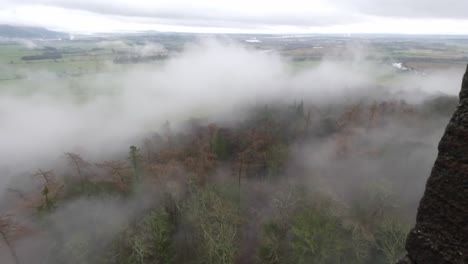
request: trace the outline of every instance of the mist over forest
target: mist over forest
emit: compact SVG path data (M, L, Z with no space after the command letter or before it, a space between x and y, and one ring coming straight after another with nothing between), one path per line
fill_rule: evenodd
M35 66L37 62L6 60L0 66L6 72L15 67L15 73L0 84L0 263L48 263L192 263L221 264L250 263L274 264L299 263L395 263L405 254L404 242L410 227L414 225L417 208L437 153L437 145L456 106L463 72L463 67L418 67L422 62L411 63L385 54L385 60L371 59L383 54L364 41L347 41L338 54L326 51L321 59L305 65L286 49L278 50L262 47L250 38L246 41L221 37L198 37L171 49L156 41L133 45L121 40L100 40L91 42L96 54L87 51L86 57L97 58L105 51L121 60L97 60L79 68L79 73L56 70L53 65L65 61L67 48L59 46L65 58L52 60L48 67ZM45 45L9 38L31 56L39 56ZM119 49L129 52L121 56Z

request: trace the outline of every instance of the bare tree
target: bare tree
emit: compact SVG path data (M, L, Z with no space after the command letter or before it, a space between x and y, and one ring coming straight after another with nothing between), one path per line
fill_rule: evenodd
M63 185L59 185L53 173L53 171L44 171L40 169L38 169L38 171L34 174L33 175L34 177L38 177L43 180L43 185L42 192L41 192L44 197L44 199L45 205L42 207L48 210L54 209L53 208L55 203L54 201L57 196L62 188L63 188Z
M75 168L77 175L81 182L83 188L84 186L84 182L88 179L85 173L84 174L84 169L90 166L91 164L83 159L80 155L76 153L66 152L65 155L69 161L71 165Z
M130 168L125 161L106 161L104 162L94 164L98 167L104 169L109 170L112 177L117 178L117 179L119 183L122 187L126 187L128 181L125 176L124 171L130 169Z
M20 262L14 246L12 241L14 237L18 230L17 225L13 220L11 215L3 214L4 215L0 215L0 236L9 250L14 261L14 263L19 264Z
M139 167L141 166L140 163L141 160L140 149L132 145L131 147L130 145L129 158L129 159L131 166L132 167L135 179L138 180L141 168Z
M150 139L149 138L145 138L144 143L144 147L146 154L146 158L147 162L149 162L153 161L154 157L153 150L153 145Z
M392 264L397 262L405 252L405 245L406 235L409 229L394 219L389 219L385 219L377 233L377 238L376 245L379 250L383 253L387 263Z
M41 177L44 181L46 185L48 185L54 182L55 182L55 178L52 170L48 171L44 171L40 169L38 169L38 171L32 176Z

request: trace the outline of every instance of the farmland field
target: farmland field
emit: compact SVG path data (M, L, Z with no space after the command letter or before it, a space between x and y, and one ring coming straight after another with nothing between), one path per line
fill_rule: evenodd
M68 77L77 77L105 72L112 72L122 70L130 65L141 64L159 64L166 58L174 55L181 51L186 43L201 37L192 35L176 34L177 35L147 36L119 36L107 38L94 38L90 37L72 40L63 40L16 42L8 42L0 45L0 63L1 67L0 80L3 84L7 81L30 78L28 71L44 71L54 74L59 78ZM424 72L438 69L461 68L468 60L468 39L414 38L408 37L359 37L355 38L332 36L288 36L280 37L268 35L230 35L226 38L258 50L278 53L289 61L291 66L295 69L314 67L324 60L344 61L363 60L377 62L387 66L393 63L403 63L409 69ZM49 52L59 53L61 58L24 60L24 56L37 56ZM145 49L151 45L157 45L157 50ZM116 62L118 57L123 57L124 61L120 63ZM257 41L251 42L244 41L253 38ZM217 36L202 36L212 38Z

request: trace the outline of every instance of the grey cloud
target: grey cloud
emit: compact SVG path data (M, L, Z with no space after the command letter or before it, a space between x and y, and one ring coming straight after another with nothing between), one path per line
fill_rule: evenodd
M236 25L243 24L251 24L260 25L264 24L277 25L288 25L317 26L346 24L364 19L362 15L386 16L412 18L416 17L435 18L451 18L464 19L468 18L468 2L459 0L448 0L444 1L434 0L338 0L326 1L336 7L336 12L325 14L310 13L298 4L297 11L293 13L285 11L281 14L263 14L252 12L246 4L245 12L231 11L227 8L223 11L215 8L196 4L182 4L177 2L167 5L151 5L128 1L97 1L81 0L77 1L57 0L18 0L11 3L20 4L39 4L87 11L105 15L110 15L151 18L173 23L196 26L204 26L208 23L212 26L224 26L230 24ZM293 5L298 3L290 3Z
M262 2L230 2L219 4L206 1L194 2L179 0L171 2L165 1L154 2L119 0L112 1L106 0L99 1L83 0L72 1L66 0L3 0L3 8L19 6L39 5L62 8L69 11L83 11L103 17L126 23L139 23L143 25L164 25L194 27L230 28L241 29L266 29L280 26L293 27L304 30L314 27L343 26L361 23L374 23L375 18L435 19L459 19L468 21L468 2L459 0L438 1L434 0L416 0L412 1L400 0L340 0L318 1L316 9L314 2L305 4L292 0L288 5L284 2L271 3L271 6L261 6ZM323 4L327 7L322 10Z
M399 17L408 18L436 18L459 19L468 19L468 1L458 0L446 0L442 1L438 0L360 0L351 0L347 1L339 0L333 0L336 4L353 11L365 14L379 16Z
M261 13L256 12L250 13L247 5L245 12L236 11L220 10L210 7L198 5L189 5L183 6L176 4L157 8L156 6L139 5L131 2L93 1L37 0L20 0L15 2L21 4L37 4L91 12L96 14L135 18L143 22L163 24L191 26L230 27L275 26L279 25L288 26L327 26L347 24L353 22L361 21L362 17L358 14L354 14L343 11L332 12L327 14L319 13L312 13L307 10L303 10L298 6L297 12L284 12L275 14Z

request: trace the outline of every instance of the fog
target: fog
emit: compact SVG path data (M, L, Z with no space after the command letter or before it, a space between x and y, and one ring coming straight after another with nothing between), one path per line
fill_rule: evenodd
M410 75L401 77L391 86L380 85L379 78L392 73L392 67L378 66L362 60L361 50L351 63L324 61L316 67L295 72L290 69L285 59L274 53L262 53L232 42L222 42L214 40L206 40L196 44L188 44L182 53L159 66L136 66L117 73L105 73L75 81L80 83L78 87L67 87L68 82L53 79L53 74L42 71L26 73L33 78L25 87L8 83L3 89L0 99L0 144L3 150L0 155L2 190L12 174L32 172L40 166L49 167L66 151L76 151L93 160L105 156L121 152L150 133L156 131L167 121L177 124L195 117L208 117L214 120L234 120L242 117L246 106L271 102L281 99L285 102L297 100L306 100L312 103L323 104L354 100L389 97L417 101L439 93L457 95L460 84L461 71L444 71L425 76Z
M129 145L141 146L143 139L160 132L168 120L173 131L184 132L186 121L196 118L231 126L249 117L253 108L269 104L288 104L303 100L308 108L321 108L313 113L313 120L319 124L323 121L320 115L327 108L338 108L357 104L370 105L373 101L404 100L416 106L443 94L454 96L458 93L463 72L456 70L433 72L426 76L410 73L396 73L393 67L363 60L363 56L355 54L353 61L343 62L325 60L313 67L298 70L293 68L290 61L274 52L265 53L231 41L203 40L185 46L183 51L159 65L143 65L126 67L118 71L68 79L60 79L47 72L25 71L29 79L16 83L1 84L0 98L0 196L4 203L11 198L7 188L27 189L36 185L22 185L39 169L61 171L66 163L64 152L78 152L84 159L94 162L127 158ZM332 139L317 137L293 147L289 174L304 173L298 178L313 190L316 176L307 177L305 171L315 171L324 183L321 191L326 192L327 186L334 190L336 200L350 200L371 181L370 175L408 189L400 191L401 198L411 207L415 206L422 191L436 153L436 147L449 115L431 116L420 123L407 123L391 118L382 121L374 131L367 133L359 128L349 128L356 143L351 143L350 149L364 149L368 146L394 146L379 159L366 155L356 155L335 161L336 144ZM118 228L105 225L112 219L113 225L120 226L129 221L131 216L154 205L159 199L154 197L155 189L141 189L137 197L123 203L118 199L109 198L99 199L79 198L66 203L46 218L55 233L64 236L78 228L86 236L96 231L95 226L107 226L99 232L114 234ZM49 237L36 233L18 243L19 252L39 252L43 241ZM166 51L159 45L147 45L141 49L141 54ZM22 256L23 263L34 263L35 254ZM381 81L389 76L398 76L388 81ZM18 221L29 222L25 215Z

